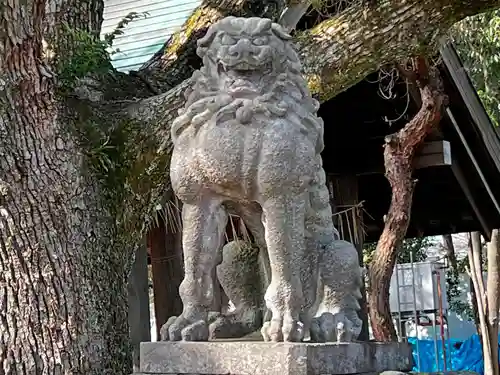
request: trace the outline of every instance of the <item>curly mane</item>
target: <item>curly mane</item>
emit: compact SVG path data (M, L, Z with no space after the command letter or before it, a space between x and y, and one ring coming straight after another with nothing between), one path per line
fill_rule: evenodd
M221 82L228 79L220 74L217 66L219 61L215 58L218 46L217 37L220 33L231 31L236 33L239 28L245 28L245 22L251 22L251 18L244 19L233 17L228 17L210 27L205 36L198 41L197 53L203 60L203 66L198 70L194 72L191 78L191 86L184 94L186 101L185 107L179 111L179 115L174 122L171 129L172 139L174 143L184 130L193 127L195 131L208 122L235 119L242 124L250 123L256 113L270 118L286 118L291 125L297 127L316 144L317 152L323 150L323 120L316 115L320 103L311 96L307 84L301 73L301 65L290 36L282 27L268 19L253 19L259 31L268 32L270 39L270 46L274 52L274 60L270 71L265 72L256 85L256 93L250 98L239 98L233 96L221 87Z

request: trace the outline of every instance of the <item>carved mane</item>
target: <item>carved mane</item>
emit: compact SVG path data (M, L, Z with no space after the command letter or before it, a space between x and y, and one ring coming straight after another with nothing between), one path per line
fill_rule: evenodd
M209 121L222 121L229 116L243 124L251 122L254 114L258 113L271 119L280 117L287 119L291 126L295 126L315 144L318 154L323 148L323 121L316 114L319 107L318 101L311 97L307 84L301 74L301 65L290 36L281 26L268 19L227 17L209 27L205 36L197 41L197 54L203 59L203 66L192 74L191 86L184 94L186 101L185 107L179 111L179 115L172 124L171 131L172 140L174 144L178 138L186 129L193 127L196 131ZM264 73L260 80L268 83L259 87L260 91L251 99L236 98L220 87L225 77L219 75L217 53L221 47L220 39L223 34L230 34L236 39L244 33L262 33L269 37L268 47L273 51L272 69Z

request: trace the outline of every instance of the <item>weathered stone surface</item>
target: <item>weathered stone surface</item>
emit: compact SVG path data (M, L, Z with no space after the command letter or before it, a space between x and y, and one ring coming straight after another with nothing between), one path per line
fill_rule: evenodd
M411 374L418 375L470 375L478 375L478 373L477 372L469 371L444 371L440 372L415 372ZM407 375L407 373L399 371L384 371L377 374L378 375Z
M301 73L301 64L290 37L282 27L269 19L227 17L211 26L204 37L198 41L197 53L203 60L203 66L193 74L191 90L187 90L186 105L172 125L171 136L174 147L171 160L170 175L173 189L183 204L183 241L185 277L179 289L184 306L183 314L170 321L163 330L165 340L205 341L212 337L243 335L254 329L262 319L261 301L242 289L226 293L235 300L236 312L210 323L207 316L213 297L212 272L218 261L229 213L236 213L249 226L260 250L267 274L263 281L266 291L263 297L273 319L265 319L261 331L266 341L300 341L309 333L319 341L351 340L357 337L361 326L357 313L361 274L355 248L350 244L338 240L338 233L334 227L321 156L323 148L323 121L317 115L319 104L312 96ZM312 320L325 295L330 298L326 313L339 316L322 315ZM222 280L232 279L231 261L221 264ZM235 246L225 248L225 257L237 260L241 254Z
M159 374L256 375L326 375L369 373L378 372L386 370L409 371L412 367L411 358L411 348L408 344L400 343L382 343L358 342L335 344L303 343L236 342L170 342L142 343L140 369L141 373Z

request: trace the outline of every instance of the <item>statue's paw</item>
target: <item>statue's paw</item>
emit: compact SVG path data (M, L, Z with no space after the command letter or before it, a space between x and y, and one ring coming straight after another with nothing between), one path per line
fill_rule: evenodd
M310 330L311 342L333 342L337 340L336 335L336 331L334 328L333 319L333 315L329 313L323 313L320 317L316 317L312 319Z
M163 324L160 330L160 340L163 341L170 341L169 331L169 327L177 320L177 316L173 316L169 318L165 324Z
M267 322L264 322L262 327L261 330L261 334L264 340L264 341L268 342L271 341L270 335L269 334L269 330L271 322L269 321L265 321Z
M208 341L209 336L208 323L202 320L192 322L186 319L182 315L178 317L173 316L163 325L160 331L160 336L162 341Z
M208 322L209 324L214 322L222 316L222 313L214 311L210 311L208 314Z
M183 328L181 332L181 336L183 341L209 341L209 330L207 322L203 321L204 320L199 320Z
M239 335L239 330L237 326L229 317L225 316L220 316L209 324L209 335L210 339L236 338L242 337L244 335Z
M302 341L304 337L304 333L303 324L298 321L294 321L285 323L281 320L273 319L269 322L265 322L261 329L261 333L264 341L281 342L298 342Z
M353 323L342 313L333 314L326 312L319 317L313 319L310 330L311 341L318 342L348 342L353 341L354 336L353 331Z
M219 315L216 319L212 321L209 327L210 339L223 338L240 338L258 330L262 323L262 314L251 310L244 310L230 313L223 315Z

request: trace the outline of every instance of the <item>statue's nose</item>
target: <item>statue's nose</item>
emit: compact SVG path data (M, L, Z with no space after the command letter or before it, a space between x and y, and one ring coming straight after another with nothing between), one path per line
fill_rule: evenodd
M244 39L240 39L237 43L236 45L232 46L228 52L229 52L230 56L236 58L241 59L239 58L244 58L251 54L251 44L248 40Z

